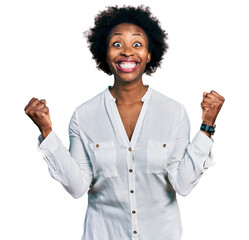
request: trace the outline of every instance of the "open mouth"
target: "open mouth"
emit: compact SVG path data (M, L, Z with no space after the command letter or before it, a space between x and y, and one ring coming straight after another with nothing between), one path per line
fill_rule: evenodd
M120 62L116 62L116 64L117 68L123 72L131 72L135 70L139 65L139 62L131 61L118 61Z

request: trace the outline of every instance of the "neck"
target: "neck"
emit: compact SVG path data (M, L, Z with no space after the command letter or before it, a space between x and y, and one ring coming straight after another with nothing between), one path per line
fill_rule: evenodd
M143 84L142 79L141 81L130 83L120 83L120 81L115 81L113 87L109 89L111 93L116 100L117 103L130 104L135 103L133 102L141 101L141 99L144 95L146 92L148 88Z

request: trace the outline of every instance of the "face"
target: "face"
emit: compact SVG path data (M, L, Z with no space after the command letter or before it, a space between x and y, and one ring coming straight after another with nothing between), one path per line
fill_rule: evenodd
M106 61L108 62L109 67L111 71L114 75L115 80L117 80L125 82L129 82L133 81L142 80L142 74L144 73L146 65L151 59L151 55L148 51L148 38L145 33L141 28L136 25L128 23L123 23L114 27L111 32L108 39L108 45Z

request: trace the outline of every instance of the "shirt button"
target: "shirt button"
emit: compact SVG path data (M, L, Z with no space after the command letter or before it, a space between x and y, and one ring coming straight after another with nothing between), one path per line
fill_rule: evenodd
M132 151L132 148L130 147L127 149L130 151Z
M99 148L99 144L96 144L96 148Z
M132 172L134 171L131 169L129 169L130 174Z
M130 193L134 193L134 190L130 190Z
M134 234L137 234L137 231L133 231Z
M134 210L131 212L134 214L137 212Z
M163 144L164 149L166 146L166 144Z

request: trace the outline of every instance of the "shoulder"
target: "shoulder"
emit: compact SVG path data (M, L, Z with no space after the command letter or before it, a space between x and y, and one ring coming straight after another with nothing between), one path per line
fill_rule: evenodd
M183 114L183 112L186 112L185 108L183 104L169 97L158 91L154 89L151 89L151 96L152 106L158 108L159 108L162 110L166 110L171 112L172 113L176 113Z
M100 108L104 101L104 95L106 90L104 90L96 95L85 102L79 105L75 110L79 114L86 111L88 113L92 111L96 111L96 108Z
M104 107L104 97L106 89L88 100L76 107L72 115L70 125L73 121L77 122L86 121L90 121L99 117L98 114L102 114L100 113L103 112Z

